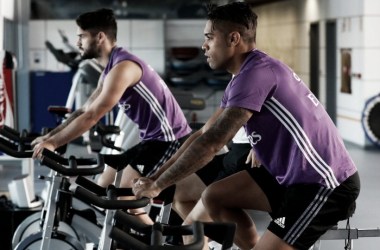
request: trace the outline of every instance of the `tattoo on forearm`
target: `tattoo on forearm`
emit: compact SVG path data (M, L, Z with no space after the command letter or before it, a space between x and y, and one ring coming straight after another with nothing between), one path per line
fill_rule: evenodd
M85 112L81 109L77 109L79 110L74 111L67 119L66 121L51 131L50 134L51 136L56 134L58 133L66 127L74 120L82 114Z
M176 162L161 175L157 182L158 187L163 188L167 187L175 183L206 165L225 144L230 140L231 140L236 133L248 120L251 116L253 112L242 108L232 107L226 109L216 120L207 131L193 142Z
M91 104L100 94L103 86L102 81L97 88L88 99L84 105L79 109L78 109L71 114L65 122L60 125L56 128L51 131L50 134L52 136L60 132L61 131L66 127L73 121L78 117L84 113L84 112Z

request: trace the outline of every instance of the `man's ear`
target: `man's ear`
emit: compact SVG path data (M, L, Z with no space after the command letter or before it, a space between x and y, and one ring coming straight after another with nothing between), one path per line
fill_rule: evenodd
M106 34L105 33L101 31L101 32L98 33L98 44L100 44L104 42L106 38Z
M239 32L235 31L233 32L231 32L229 37L229 41L231 46L236 46L240 41L241 37Z

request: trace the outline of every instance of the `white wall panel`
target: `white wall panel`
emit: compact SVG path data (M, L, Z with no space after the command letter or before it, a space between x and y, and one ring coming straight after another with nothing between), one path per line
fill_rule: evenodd
M380 46L377 48L366 48L363 52L363 60L361 63L363 79L372 81L374 80L378 80L376 81L380 82L380 73L379 75L380 69Z
M337 127L341 135L344 139L345 140L364 147L366 145L366 141L364 131L362 128L361 121L361 111L356 111L350 110L343 108L338 108L337 113Z
M380 15L376 15L378 16L369 16L363 17L363 44L365 47L369 47L380 48L380 34L379 30L380 26Z
M129 20L119 20L118 22L117 20L117 25L118 29L117 34L117 45L124 48L128 50L130 49L132 43L131 30L131 23L133 23Z
M339 90L337 98L338 114L343 110L355 112L361 112L363 107L364 107L363 96L363 92L364 90L362 85L363 85L361 81L356 79L352 79L351 84L351 88L352 92L351 94L345 93L341 93L340 90L340 83L338 91Z
M165 71L165 64L164 49L143 49L133 48L130 52L143 60L151 66L155 71L161 75L163 75Z
M378 0L362 0L363 2L364 8L363 6L363 11L365 15L380 15L380 1Z
M32 49L45 49L46 47L44 43L45 43L46 37L46 21L42 20L33 20L29 21L29 31L30 29L29 38L29 48Z
M363 36L362 32L359 31L359 25L360 19L358 18L343 18L337 20L337 44L338 48L359 48L363 46Z
M190 46L201 47L204 41L204 29L206 22L205 20L167 20L165 24L165 44L167 48L173 47Z
M66 52L70 51L63 42L62 38L59 34L58 30L62 30L65 34L67 37L69 42L72 46L76 47L77 37L77 26L75 20L49 20L46 24L46 40L50 41L53 45L57 48L63 49Z
M373 81L366 81L365 84L364 97L364 101L366 101L370 98L379 94L380 92L380 87L379 80L375 80Z
M363 147L366 145L366 141L364 131L360 122L361 121L352 120L349 118L337 116L337 126L340 133L344 140L355 144Z
M361 120L361 108L356 109L358 110L347 109L344 107L338 106L338 116L340 116L346 119L349 119L356 122L360 122Z
M361 74L361 79L366 78L364 71L365 71L365 64L364 53L366 51L360 48L361 49L353 49L351 53L351 73L357 75L357 74ZM339 65L339 77L341 74L341 69ZM358 77L354 76L351 78L354 79ZM339 60L340 62L340 57Z
M131 47L134 48L145 48L149 49L154 48L164 48L164 25L163 20L132 20L131 32L130 34L132 38L132 42Z
M9 20L14 20L14 13L15 7L14 9L15 4L14 0L1 0L0 7L0 16Z
M359 16L363 14L363 1L355 0L319 0L322 11L323 10L322 14L322 18L329 19L334 19L338 18L345 17Z

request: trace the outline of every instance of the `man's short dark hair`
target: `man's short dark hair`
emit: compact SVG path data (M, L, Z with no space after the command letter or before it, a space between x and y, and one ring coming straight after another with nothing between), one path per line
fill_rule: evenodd
M228 4L216 7L215 5L208 5L208 18L212 23L212 29L220 31L226 35L233 31L238 31L242 37L245 42L251 43L256 41L257 15L253 12L251 8L248 4L241 2L233 2Z
M110 41L116 42L117 30L117 26L116 21L113 10L104 8L94 11L85 13L80 15L76 18L76 22L79 27L83 30L88 31L93 37L100 32L104 32Z

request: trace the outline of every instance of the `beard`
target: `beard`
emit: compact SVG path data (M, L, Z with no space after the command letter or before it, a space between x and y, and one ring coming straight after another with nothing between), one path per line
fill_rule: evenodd
M88 49L83 51L83 55L82 53L81 57L84 61L86 59L90 59L97 58L98 57L100 53L100 48L99 50L96 46L96 41L94 40L90 45Z

